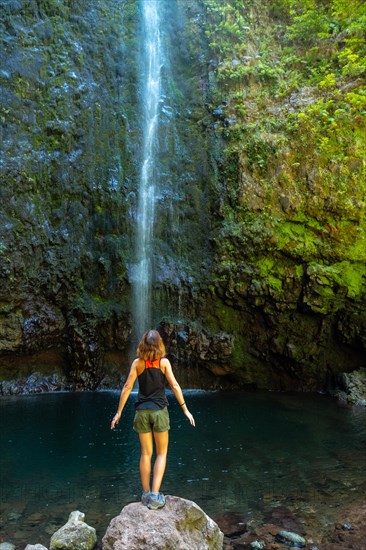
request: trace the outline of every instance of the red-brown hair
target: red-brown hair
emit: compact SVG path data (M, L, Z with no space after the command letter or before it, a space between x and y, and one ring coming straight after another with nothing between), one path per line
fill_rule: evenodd
M165 356L166 352L165 346L161 337L158 331L154 330L150 330L143 335L137 349L137 354L140 359L153 361L157 359Z

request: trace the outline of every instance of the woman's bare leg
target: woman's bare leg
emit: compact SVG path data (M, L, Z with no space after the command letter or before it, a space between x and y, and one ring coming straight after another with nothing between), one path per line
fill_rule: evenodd
M153 450L153 443L152 432L146 433L139 433L139 438L141 447L140 466L140 474L142 486L144 492L149 492L150 488L151 462Z
M156 449L156 458L154 466L153 476L152 491L156 493L160 491L160 489L165 470L166 464L167 455L169 438L169 431L163 432L154 432L154 436Z

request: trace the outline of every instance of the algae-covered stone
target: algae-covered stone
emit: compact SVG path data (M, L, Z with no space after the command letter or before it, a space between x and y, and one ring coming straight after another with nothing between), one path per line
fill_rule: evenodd
M92 550L96 543L96 533L95 529L84 522L85 514L79 511L73 511L70 515L67 523L62 527L51 537L50 550Z
M304 548L306 544L306 540L301 536L295 533L282 530L277 535L279 539L284 541L288 543L288 542L293 544L292 545L298 548Z

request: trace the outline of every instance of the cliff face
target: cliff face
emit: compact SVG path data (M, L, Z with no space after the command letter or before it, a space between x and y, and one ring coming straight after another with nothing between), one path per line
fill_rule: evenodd
M48 370L51 364L76 366L83 371L83 379L94 385L100 376L88 372L92 363L97 370L101 361L101 340L116 342L117 347L124 347L128 333L126 329L128 314L124 299L118 305L108 299L117 289L125 295L125 264L129 249L126 192L129 182L124 176L135 145L133 140L126 141L129 112L136 101L135 63L127 63L122 48L134 47L137 39L126 30L137 20L136 10L127 5L122 12L114 2L26 2L10 1L4 3L1 10L4 39L2 76L3 139L1 245L1 337L2 364L7 377L27 373L27 360L21 356L38 354L29 369ZM21 354L18 361L7 356L14 353ZM6 368L11 362L11 372Z
M141 3L133 0L82 1L77 3L68 0L23 2L10 0L3 3L1 11L4 50L1 60L3 154L1 176L1 216L0 361L3 378L16 378L34 371L65 370L78 387L97 388L105 374L119 371L131 351L132 313L131 271L135 257L136 220L139 174L141 170L142 112L141 91L146 73L142 57L143 30L141 23ZM208 212L204 189L208 178L206 137L196 123L204 108L200 91L199 48L192 54L192 44L184 45L185 22L191 9L194 19L196 7L173 2L161 2L165 56L163 74L164 96L160 110L158 174L160 188L156 213L154 256L156 260L153 284L156 323L165 315L177 315L179 302L190 292L190 282L199 283L209 263L207 224Z
M192 387L247 385L271 388L320 389L338 372L352 370L363 365L366 345L365 288L365 106L365 7L356 2L317 7L316 3L195 0L163 1L164 37L167 54L164 71L165 98L161 107L159 177L161 188L157 206L154 255L156 262L153 284L155 323L159 324L182 379ZM141 36L139 3L131 0L28 2L9 0L2 5L2 31L5 39L1 70L3 147L0 232L0 365L2 378L18 378L36 371L63 370L77 387L95 388L108 375L113 381L131 349L132 315L130 270L134 260L135 221L141 148Z
M365 363L366 321L364 306L366 276L365 205L366 190L365 139L365 39L363 34L365 7L356 2L350 4L331 2L326 6L313 2L278 1L264 3L248 2L243 10L242 3L232 2L223 6L218 2L209 2L207 26L210 45L216 55L213 70L217 83L212 114L216 119L214 139L221 142L222 155L218 163L217 196L213 219L217 220L213 230L216 254L213 295L217 310L217 319L231 319L223 324L242 342L234 352L234 363L248 365L239 373L243 381L271 387L319 388L339 370L351 370Z

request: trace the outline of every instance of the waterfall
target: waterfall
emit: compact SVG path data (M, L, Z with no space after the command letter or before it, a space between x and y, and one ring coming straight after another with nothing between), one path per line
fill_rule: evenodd
M161 76L162 58L159 13L159 6L160 0L142 0L143 27L144 47L143 54L144 76L142 84L143 90L142 94L143 116L142 156L139 183L139 190L137 218L136 262L134 272L134 304L135 326L137 337L150 328L151 318L151 296L154 226L157 174L156 164L159 150L158 141L159 107L161 96Z

